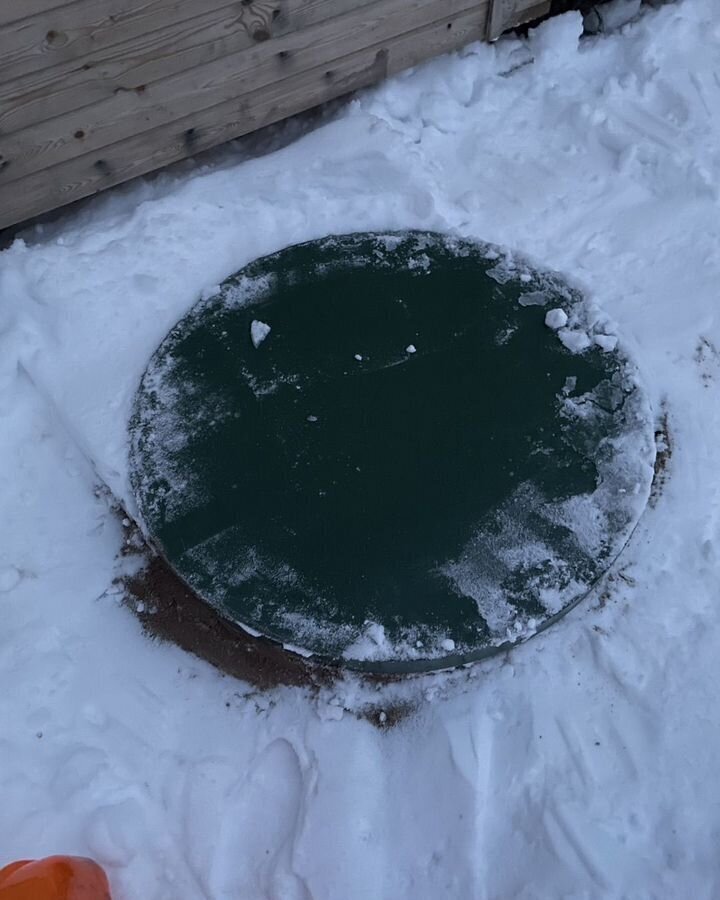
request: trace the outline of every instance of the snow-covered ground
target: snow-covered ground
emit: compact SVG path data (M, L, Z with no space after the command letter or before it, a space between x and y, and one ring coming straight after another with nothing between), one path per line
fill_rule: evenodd
M17 240L0 258L0 861L60 852L92 855L108 868L116 900L337 900L504 900L514 898L713 898L720 896L720 711L716 700L720 671L720 139L720 11L715 0L686 0L647 14L615 34L578 42L580 17L572 13L548 23L526 41L510 39L434 61L350 102L333 120L275 153L249 160L221 152L212 166L183 168L110 193ZM171 646L154 646L112 590L122 535L104 500L93 493L97 474L128 503L126 425L133 392L150 353L174 322L205 292L255 256L330 232L403 227L448 230L506 246L571 277L615 326L639 366L658 417L667 414L673 450L662 491L645 514L613 577L562 622L509 655L457 674L424 678L374 692L350 679L317 697L290 687L260 694ZM412 707L394 728L383 730L351 712L368 703Z

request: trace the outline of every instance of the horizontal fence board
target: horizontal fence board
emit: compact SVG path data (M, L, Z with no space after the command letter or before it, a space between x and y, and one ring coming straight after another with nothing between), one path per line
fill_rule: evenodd
M63 65L43 68L12 80L0 83L0 134L16 131L111 97L118 91L141 89L148 83L183 71L255 45L249 26L257 22L256 16L251 20L238 11L238 3L233 3L194 18L171 22L162 28L76 59L69 60ZM272 8L271 4L267 9L267 21L271 18Z
M551 0L491 0L490 4L486 37L490 41L496 40L506 30L545 15L550 11Z
M229 0L79 0L74 3L0 28L0 84L30 73L57 66L65 69L86 61L85 57L100 58L103 52L124 42L141 39L151 33L183 22L212 14L229 5ZM236 0L233 4L235 14L259 40L281 35L321 20L339 16L373 0L254 0L250 3Z
M455 49L484 36L486 28L487 0L477 0L472 9L418 27L389 39L382 40L335 60L330 70L326 64L301 71L259 89L103 148L100 153L87 153L52 167L40 170L17 181L0 185L0 228L49 210L151 171L339 96L374 83L387 76L435 55ZM448 0L436 5L436 12L447 7Z
M70 5L77 0L3 0L0 4L0 26L39 15L44 15L53 10L63 6Z
M118 91L144 90L148 84L256 45L259 22L258 10L250 17L247 6L225 0L226 6L205 12L193 18L169 22L162 28L62 64L40 69L8 81L0 81L0 134L16 131L111 97ZM278 0L265 5L262 22L270 35L276 37L303 29L377 1L373 0ZM280 9L280 15L273 19L273 11Z
M199 11L211 12L227 5L228 0L202 0L202 7L197 0L82 0L40 15L4 26L0 30L0 83L42 68L48 68L64 62L75 62L119 43L139 37L168 25L196 17ZM255 0L245 8L262 7L273 0ZM243 3L237 0L238 15Z
M0 136L0 184L18 180L44 168L56 166L69 158L117 143L122 140L218 105L321 65L336 68L335 62L368 46L378 44L438 20L438 14L445 15L448 31L455 27L452 18L470 7L484 12L485 4L472 0L379 0L346 16L258 44L236 55L225 57L148 85L142 92L120 91L103 101L17 132Z

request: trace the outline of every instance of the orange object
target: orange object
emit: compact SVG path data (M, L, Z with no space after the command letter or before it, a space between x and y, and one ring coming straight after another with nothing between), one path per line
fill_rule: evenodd
M86 858L66 856L52 856L39 860L24 860L11 863L0 870L0 900L111 900L108 880L102 868L95 862Z

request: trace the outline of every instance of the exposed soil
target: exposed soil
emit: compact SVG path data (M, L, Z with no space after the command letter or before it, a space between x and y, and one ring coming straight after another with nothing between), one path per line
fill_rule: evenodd
M152 555L145 568L137 575L123 579L127 601L136 613L147 633L155 638L171 641L229 674L263 689L283 684L289 685L320 686L329 682L336 676L337 671L287 651L280 645L262 637L254 637L233 623L223 618L211 607L197 597L160 556Z
M115 501L108 496L113 511L121 521L125 536L121 555L128 557L140 557L144 565L135 575L118 577L117 582L123 589L125 603L139 618L147 635L153 639L171 642L211 664L223 672L263 690L282 685L300 686L316 690L328 687L347 674L341 667L327 664L288 650L279 643L261 636L256 637L226 618L199 597L173 570L167 561L149 546L137 525ZM385 729L395 726L412 712L412 704L401 703L388 706L371 704L348 712ZM414 676L354 672L353 675L369 685L388 683ZM110 494L106 489L99 489L102 494Z
M146 543L140 530L124 511L115 506L115 512L121 518L125 536L123 555L144 557L145 565L136 575L120 577L119 581L125 592L125 601L139 618L146 633L153 638L174 643L227 673L261 689L283 685L302 686L318 688L329 684L341 674L339 669L319 663L287 650L280 644L263 637L255 637L224 617L198 597L172 569L169 564Z
M669 473L669 467L673 452L673 444L669 426L669 418L667 410L663 408L655 433L656 455L654 466L654 474L648 506L655 507L664 489Z

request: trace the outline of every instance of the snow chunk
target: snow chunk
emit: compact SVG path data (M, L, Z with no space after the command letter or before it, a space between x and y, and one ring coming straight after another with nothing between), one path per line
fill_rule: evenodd
M454 640L448 638L441 641L441 648L447 652L451 652L455 650L456 645Z
M324 702L320 701L317 708L318 714L322 721L341 721L344 715L344 709L342 701L339 697L335 696Z
M591 340L585 331L579 330L575 330L568 328L561 328L558 332L558 336L565 347L572 352L581 352L587 349L591 344Z
M618 336L602 334L598 334L594 336L594 341L603 351L610 352L616 349L618 341Z
M257 349L260 345L267 337L271 330L271 326L259 320L253 320L251 324L250 333L253 346Z
M567 313L563 310L559 308L554 308L547 312L545 319L545 325L553 330L557 330L563 328L567 325L568 319Z
M533 306L543 306L548 302L549 296L548 292L541 290L530 291L520 296L518 301L520 305L524 307Z
M579 12L573 11L548 20L530 33L530 46L534 56L536 65L553 69L566 69L573 65L575 57L578 51L579 41L583 31L583 21L582 16Z
M562 392L566 396L570 394L576 389L577 383L577 376L568 376L565 380L563 387Z
M345 659L369 660L386 658L392 655L393 647L386 634L385 629L380 623L366 621L363 633L349 646L344 650L343 655Z

